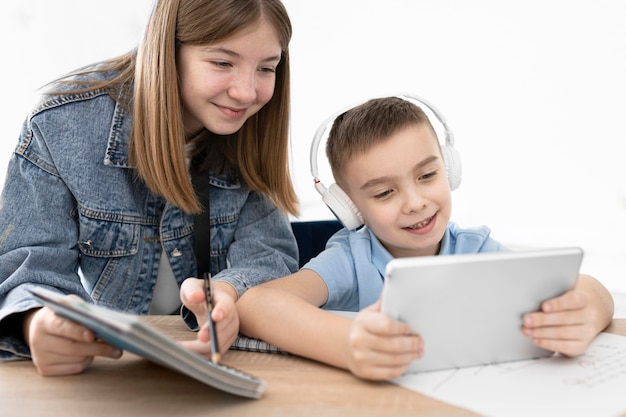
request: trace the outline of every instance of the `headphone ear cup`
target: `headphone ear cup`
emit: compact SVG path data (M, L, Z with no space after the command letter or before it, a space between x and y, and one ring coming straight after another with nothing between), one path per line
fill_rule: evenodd
M363 219L360 213L354 204L345 192L337 185L334 182L322 195L322 199L337 218L347 229L354 230L363 224Z
M460 155L458 151L451 146L442 146L441 149L444 161L446 167L446 171L451 190L457 189L460 185L462 177L462 167Z

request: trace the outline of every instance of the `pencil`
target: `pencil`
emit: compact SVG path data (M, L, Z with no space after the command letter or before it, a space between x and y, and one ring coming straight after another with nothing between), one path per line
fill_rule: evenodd
M219 352L219 346L218 342L216 326L212 318L213 303L213 299L211 287L211 277L210 272L205 272L203 275L205 287L205 291L207 302L207 311L210 335L211 358L212 362L219 362L221 356Z

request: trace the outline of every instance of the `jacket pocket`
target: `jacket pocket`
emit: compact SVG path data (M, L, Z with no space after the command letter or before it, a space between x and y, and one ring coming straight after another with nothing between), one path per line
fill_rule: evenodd
M132 222L132 217L120 214L112 213L79 208L79 237L78 246L80 250L84 255L96 257L104 257L108 258L135 255L138 251L138 246L140 231L140 225Z

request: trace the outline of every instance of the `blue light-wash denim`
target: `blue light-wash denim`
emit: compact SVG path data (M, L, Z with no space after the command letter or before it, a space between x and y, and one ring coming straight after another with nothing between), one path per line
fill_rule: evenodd
M20 135L19 142L10 160L5 184L0 199L0 321L8 315L38 307L27 291L32 286L44 286L66 294L72 293L100 305L137 314L148 314L162 249L167 256L178 283L196 274L193 246L193 218L150 191L129 164L128 157L131 117L126 108L102 91L89 93L46 97L27 118ZM287 275L297 270L297 247L286 214L280 211L265 197L251 190L235 175L210 174L212 274L215 280L227 281L234 286L240 295L252 286L276 277ZM7 336L0 323L0 358L11 359L29 356L29 350L22 340Z

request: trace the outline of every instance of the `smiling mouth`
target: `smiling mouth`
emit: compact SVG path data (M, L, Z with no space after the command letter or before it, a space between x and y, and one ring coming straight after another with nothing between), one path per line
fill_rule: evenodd
M226 114L231 117L236 117L240 116L245 113L246 108L245 110L244 108L240 109L216 105L219 108Z
M427 219L423 221L407 227L407 229L415 230L423 228L429 224L432 220L434 216L432 216Z

